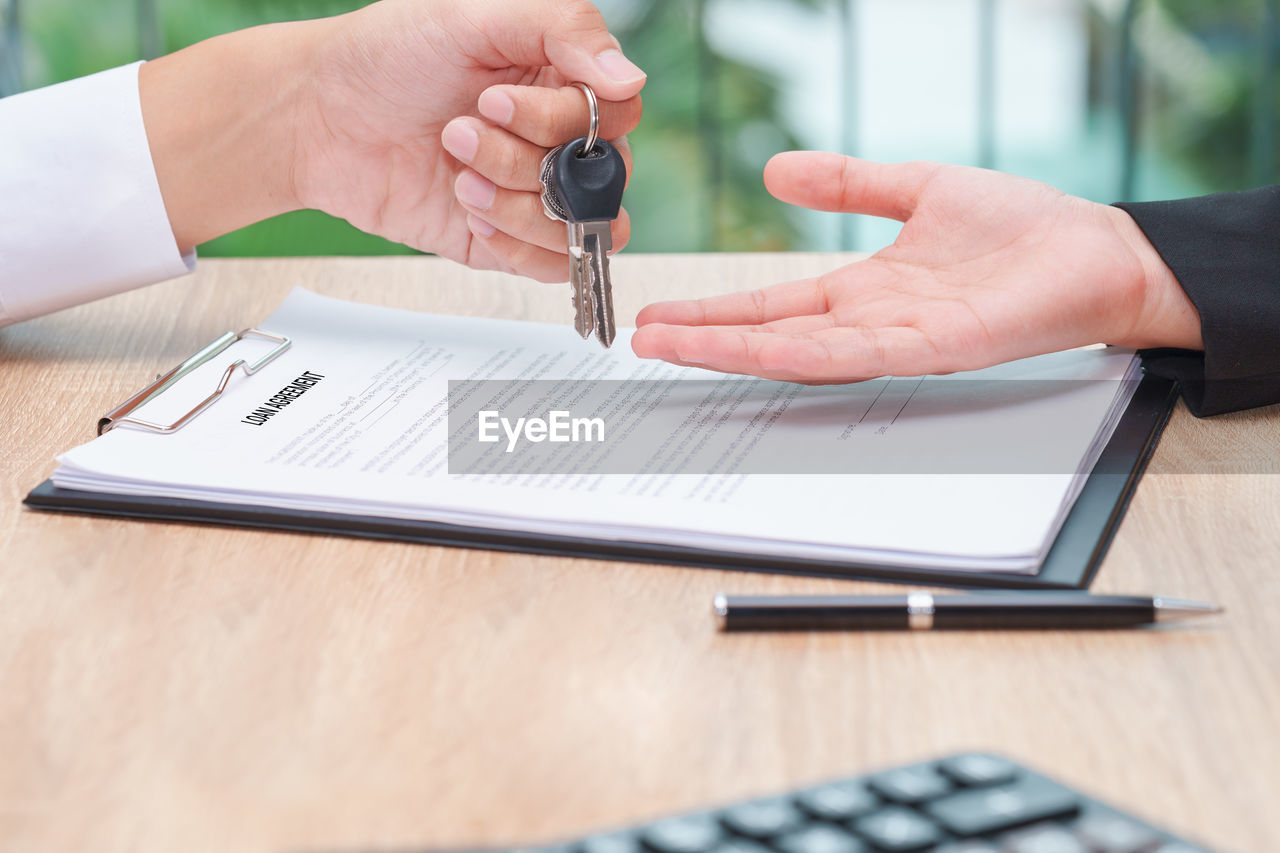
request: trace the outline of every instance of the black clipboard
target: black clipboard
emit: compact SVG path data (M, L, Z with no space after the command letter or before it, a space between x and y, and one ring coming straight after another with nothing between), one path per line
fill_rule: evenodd
M879 580L944 586L1084 589L1092 582L1177 400L1176 382L1145 374L1037 574L963 572L769 556L655 543L609 540L490 529L442 523L176 499L127 496L58 488L48 479L29 493L23 503L35 510L158 521L231 526L550 555L804 575ZM222 336L98 422L99 435L121 422L158 432L172 432L214 402L238 367L250 375L289 347L288 338L253 329ZM217 389L177 423L160 425L132 418L129 413L244 336L261 337L278 343L272 353L251 366L240 360L227 368Z

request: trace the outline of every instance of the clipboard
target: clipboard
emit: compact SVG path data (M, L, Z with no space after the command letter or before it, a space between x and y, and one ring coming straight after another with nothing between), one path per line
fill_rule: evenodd
M23 503L34 510L144 520L252 528L569 557L959 587L1086 589L1094 579L1178 398L1176 382L1145 373L1037 574L965 572L773 556L646 542L575 537L421 521L182 499L119 495L61 488L48 479L28 494ZM164 434L180 429L217 401L238 369L249 377L289 348L290 339L258 328L222 335L98 421L98 434L125 423ZM141 420L130 413L246 336L272 341L277 345L252 365L241 359L228 364L212 392L176 421L164 424Z

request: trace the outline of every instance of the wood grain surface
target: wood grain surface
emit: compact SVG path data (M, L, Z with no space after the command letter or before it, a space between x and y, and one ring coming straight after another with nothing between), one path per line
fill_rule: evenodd
M1178 408L1094 588L1210 599L1227 607L1225 616L1173 630L1071 633L718 635L708 612L714 592L896 591L881 585L45 514L22 509L23 495L50 474L56 454L91 438L96 418L213 336L261 321L295 283L329 295L412 309L566 322L569 289L474 272L431 258L203 261L194 276L0 330L0 548L0 851L299 851L529 844L960 749L996 750L1221 850L1280 850L1280 580L1280 476L1276 476L1280 417L1277 407L1200 421ZM847 259L820 255L621 256L614 265L620 323L652 299L722 292L820 273Z

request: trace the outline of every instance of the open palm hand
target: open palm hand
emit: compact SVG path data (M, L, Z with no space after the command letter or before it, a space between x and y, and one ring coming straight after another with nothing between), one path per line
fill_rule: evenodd
M1038 182L980 169L925 163L881 164L826 153L794 152L776 156L764 173L767 186L779 199L813 208L890 217L906 223L894 244L869 257L814 279L784 283L753 292L649 306L641 312L632 345L638 355L730 372L808 383L850 382L885 375L926 375L980 368L1009 360L1099 342L1133 346L1200 346L1198 316L1166 267L1125 212L1067 195Z

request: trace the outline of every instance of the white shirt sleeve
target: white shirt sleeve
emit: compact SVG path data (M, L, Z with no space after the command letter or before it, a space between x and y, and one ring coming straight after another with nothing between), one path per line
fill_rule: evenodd
M195 252L180 253L169 223L151 157L142 116L137 63L60 84L0 99L0 326L188 273L195 267Z

